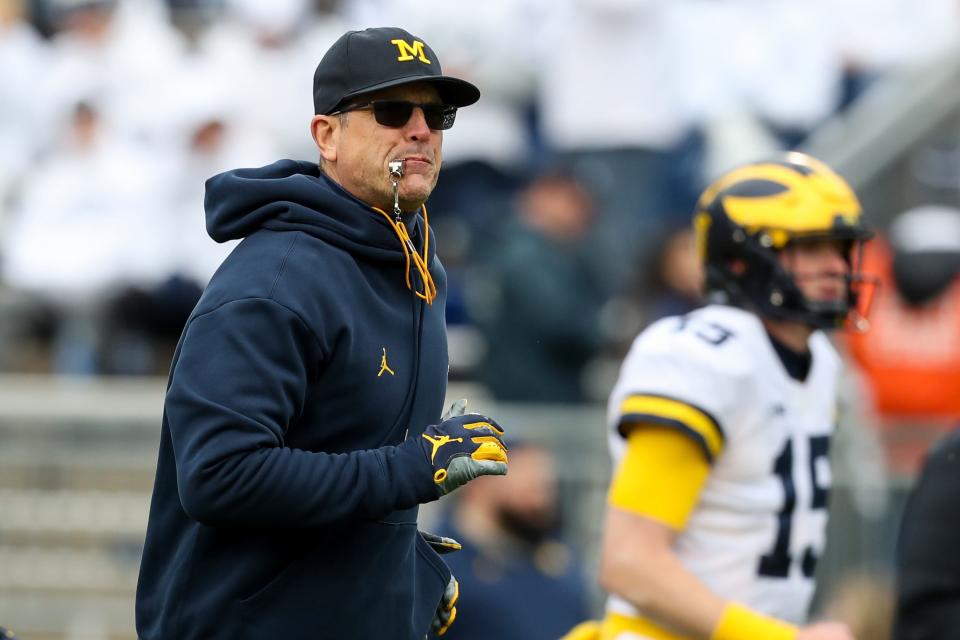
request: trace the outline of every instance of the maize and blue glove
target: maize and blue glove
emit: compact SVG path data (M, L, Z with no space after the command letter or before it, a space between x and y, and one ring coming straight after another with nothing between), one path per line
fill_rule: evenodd
M465 414L466 400L458 400L438 424L427 427L421 435L420 444L433 469L433 477L440 495L445 495L480 475L506 475L508 461L507 450L501 439L504 431L494 420L478 414Z
M426 427L419 440L423 451L433 469L433 477L441 497L481 475L506 475L508 460L506 447L501 439L505 431L493 420L478 414L465 414L467 400L458 400L442 418L440 424ZM443 636L457 617L456 603L459 597L459 583L452 575L440 601L431 624L431 630L438 636ZM460 544L455 540L420 531L426 541L440 554L460 550Z
M457 610L455 605L459 597L459 584L455 577L451 576L450 580L437 608L435 615L431 624L431 630L438 636L443 636L452 624L456 618Z
M421 531L419 533L435 552L442 556L462 549L462 545L455 539Z

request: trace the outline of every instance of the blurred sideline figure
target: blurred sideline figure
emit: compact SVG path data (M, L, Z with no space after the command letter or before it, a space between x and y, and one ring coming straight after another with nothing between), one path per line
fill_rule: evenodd
M610 640L632 638L738 640L851 640L852 634L844 624L825 622L806 625L817 560L824 548L830 474L829 456L841 362L823 330L838 329L855 316L860 281L859 248L870 235L862 224L860 203L846 182L821 161L792 152L779 159L742 166L719 178L700 198L694 225L711 305L687 315L662 319L640 334L628 355L609 403L610 442L616 470L610 492L600 564L600 584L611 594L599 638Z
M895 640L954 640L960 629L960 556L957 552L956 533L960 524L960 512L957 508L957 497L960 493L960 432L953 431L934 447L912 492L903 515L896 562L897 572Z
M604 284L594 267L586 242L594 219L594 205L588 193L571 175L553 169L536 178L523 192L518 200L518 219L504 230L503 238L492 244L487 256L492 289L489 299L475 302L473 313L485 334L488 349L485 365L478 370L482 380L500 401L576 403L585 401L586 395L582 381L584 368L604 342L599 313L605 299Z
M628 281L635 261L650 252L656 231L672 213L689 211L702 184L701 170L704 147L699 115L686 108L683 89L684 69L679 65L671 9L672 1L649 0L642 2L609 1L545 3L536 38L538 42L537 104L540 128L548 151L569 165L594 195L599 215L595 223L598 251L609 281L619 292ZM589 114L587 126L583 114Z
M890 640L892 633L894 605L893 588L890 578L870 571L862 572L855 571L843 577L831 591L825 613L829 619L842 621L847 624L855 637L867 640Z
M870 313L870 332L849 336L850 353L864 373L883 424L887 426L908 422L916 426L914 437L890 443L891 462L897 471L913 474L936 435L953 427L960 418L960 309L960 210L951 207L928 205L911 209L897 216L891 224L887 241L873 242L865 253L864 270L877 275L883 286Z
M309 116L310 86L302 80L313 72L313 64L347 27L330 9L314 8L309 0L225 0L224 5L227 10L224 19L214 22L198 41L199 58L206 67L206 82L223 83L229 90L236 113L236 121L243 122L243 131L257 131L277 146L279 153L292 158L311 157L313 148L302 134L302 121ZM311 17L311 9L318 13Z
M457 620L445 637L451 640L488 640L496 638L522 638L526 640L553 640L589 614L583 568L569 547L554 538L558 522L557 480L552 454L531 442L509 442L511 465L509 475L491 483L482 477L465 486L439 532L463 543L461 552L447 555L445 559L460 582L461 594Z
M649 268L643 270L643 276L646 281L645 286L639 287L639 292L646 300L644 307L644 315L649 323L667 316L684 315L702 305L702 296L703 266L697 254L694 234L691 228L685 226L665 233Z
M3 214L6 196L16 183L29 169L36 156L46 124L41 116L49 109L42 97L38 80L45 68L48 54L41 39L26 19L26 4L24 0L2 0L0 4L0 147L5 151L0 157L0 236L3 228Z
M114 134L105 121L98 102L93 99L77 101L63 129L56 150L35 166L21 185L19 197L11 208L7 229L1 243L3 280L49 309L54 320L52 368L60 373L94 373L97 369L96 327L103 312L103 304L112 291L145 277L153 270L155 254L128 241L141 229L158 219L158 203L163 200L159 182L149 173L140 170L146 152Z

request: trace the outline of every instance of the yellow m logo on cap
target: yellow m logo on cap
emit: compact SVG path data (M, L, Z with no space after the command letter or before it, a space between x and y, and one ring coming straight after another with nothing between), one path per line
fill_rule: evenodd
M426 64L431 64L430 60L426 58L424 50L424 43L417 40L413 41L412 45L401 39L395 39L390 42L398 47L399 54L398 61L409 61L417 58L422 62Z

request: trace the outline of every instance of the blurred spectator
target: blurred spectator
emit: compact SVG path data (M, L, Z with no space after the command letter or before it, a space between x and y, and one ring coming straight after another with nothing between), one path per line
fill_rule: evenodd
M0 148L4 149L0 157L0 236L2 231L5 200L16 182L28 169L36 156L43 138L42 133L46 123L42 116L50 106L43 98L39 81L43 76L48 54L37 34L26 20L24 0L3 0L0 4Z
M954 431L933 448L910 497L903 515L896 562L897 572L895 640L954 640L960 628L960 556L957 552L956 532L960 526L960 512L955 505L960 491L960 432Z
M642 287L642 293L646 300L644 315L648 323L667 316L683 315L699 307L702 303L703 291L703 269L701 261L697 254L693 230L689 227L683 227L666 233L655 254L650 268L641 271L646 281L646 286Z
M133 286L125 288L105 302L96 327L96 372L103 374L136 375L161 375L166 372L187 319L200 297L203 288L197 282L175 275L153 286Z
M927 422L944 428L960 417L960 299L960 209L926 205L902 213L891 224L888 243L879 239L867 245L863 270L879 276L881 288L869 313L870 331L849 336L851 355L864 372L881 418L889 424L896 421ZM895 463L902 470L912 471L919 457L931 443L929 437L914 442L919 448L894 451Z
M707 128L710 157L709 175L721 172L743 161L768 155L776 148L795 148L812 129L833 113L839 104L842 84L842 64L832 36L832 28L824 24L823 16L837 3L819 0L798 3L787 0L683 0L670 3L671 30L676 32L673 51L682 103ZM802 48L803 55L797 55L798 46Z
M52 40L50 68L45 74L48 100L56 107L67 109L78 100L96 94L104 118L119 135L141 146L162 147L164 119L173 98L168 89L186 65L186 41L170 24L164 4L153 0L53 0L51 4L57 31Z
M282 153L262 128L247 125L236 102L236 97L222 78L218 80L205 68L194 68L192 72L182 74L172 91L178 96L171 108L168 139L171 153L178 160L170 173L171 182L165 205L163 245L168 255L168 270L165 276L178 275L203 287L237 242L229 242L217 245L207 234L204 213L205 179L237 166L252 167L268 164Z
M909 0L846 0L829 5L831 19L820 25L822 31L830 35L849 69L872 75L924 63L948 53L955 48L960 37L960 7L955 0L928 0L920 4Z
M150 251L150 243L137 244L134 239L154 237L142 229L155 229L157 204L162 202L162 184L152 172L142 170L148 163L143 149L111 134L97 106L91 102L78 102L66 131L60 137L60 146L34 167L21 184L21 194L11 209L8 228L2 242L2 278L8 286L31 294L48 305L59 319L55 333L55 369L64 373L91 373L96 370L94 328L105 296L116 287L151 272L163 247Z
M541 175L527 187L518 200L518 216L515 222L505 228L502 239L489 244L484 257L490 291L473 300L473 312L486 338L487 355L478 375L496 398L503 401L576 403L586 400L582 379L584 368L604 343L598 314L606 298L604 283L598 275L588 253L586 239L594 217L594 205L584 188L566 173L554 172Z
M830 13L835 3L828 0L810 0L800 3L786 0L727 0L734 8L739 28L732 34L727 34L733 48L729 55L732 78L741 101L773 134L783 148L796 149L814 128L828 118L840 106L843 83L843 63L828 30L824 25L824 16ZM803 55L797 55L797 46L802 46Z
M184 74L175 85L177 98L168 116L170 121L169 152L178 160L164 177L168 180L156 219L151 221L151 237L137 240L140 249L158 256L150 273L127 283L105 300L98 329L98 368L101 373L122 374L164 374L184 325L207 282L237 242L218 244L207 235L204 216L205 180L233 166L261 166L279 154L258 128L244 128L228 92L201 71Z
M583 570L572 549L553 537L557 529L557 481L553 458L546 450L530 443L510 443L510 473L496 482L487 482L482 477L463 487L439 532L462 542L463 550L443 556L460 585L457 620L445 636L451 640L482 640L520 638L527 640L554 640L589 614Z
M448 323L461 325L467 344L475 344L465 287L510 220L511 200L534 171L559 155L594 196L595 215L589 240L598 277L608 291L629 295L631 267L657 251L661 228L690 209L705 167L725 168L745 153L752 158L777 145L795 144L841 103L839 80L845 72L850 85L939 56L957 44L960 10L955 1L864 0L793 2L786 0L503 0L470 8L439 0L0 0L0 209L0 236L22 232L24 205L37 198L37 173L47 176L64 144L60 134L80 101L93 106L101 135L140 167L133 186L103 187L101 195L123 200L147 182L126 222L93 238L94 247L141 244L141 251L126 253L123 279L145 292L173 277L202 284L230 248L212 245L192 217L204 179L226 164L259 164L279 155L306 159L315 153L302 136L310 87L304 80L327 45L349 25L400 22L450 52L447 68L482 85L485 95L475 109L462 112L445 141L445 173L427 206L442 238L438 249L449 268ZM82 266L76 286L64 278L62 296L85 301L89 318L102 317L105 297L90 297L90 265L121 253L91 248L89 256L74 256ZM37 281L50 276L50 268L35 258L39 271L20 275ZM665 310L685 303L683 293L664 297ZM186 16L184 31L173 28L170 10ZM40 38L23 17L27 10L48 39ZM112 178L102 177L82 187L85 194ZM44 205L56 207L59 196L50 193ZM0 258L24 266L23 255ZM477 360L472 356L460 371L469 373ZM287 109L262 108L279 100Z
M242 126L258 130L275 144L282 157L315 160L316 148L304 133L311 117L312 86L310 81L318 61L329 47L345 30L343 22L335 13L312 14L309 0L287 0L268 2L257 0L226 0L225 15L203 34L198 44L198 53L209 79L228 88L236 107L235 114Z
M698 122L683 102L681 84L685 81L673 50L675 33L670 27L670 0L645 0L641 2L618 0L577 0L560 3L542 3L542 29L538 29L538 107L546 146L568 163L597 199L599 252L611 283L618 289L625 287L638 257L649 255L654 232L672 213L691 211L700 187L703 152L703 141Z
M830 36L843 64L843 88L840 107L844 109L885 77L924 66L938 59L950 60L955 59L960 38L960 5L954 0L931 0L921 3L904 0L843 0L829 5L830 20L822 21L820 28Z

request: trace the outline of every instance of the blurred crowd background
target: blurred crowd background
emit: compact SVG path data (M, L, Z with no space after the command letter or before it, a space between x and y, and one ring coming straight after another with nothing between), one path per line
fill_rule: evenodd
M327 47L347 29L397 24L424 38L439 54L446 72L472 80L484 93L478 105L462 110L444 141L444 170L428 208L448 275L452 394L468 393L541 451L531 457L560 489L538 493L555 506L513 506L534 520L510 530L537 547L550 536L564 538L568 554L529 555L521 573L571 579L564 558L591 561L609 466L604 447L602 407L631 338L655 318L689 311L700 304L699 271L689 226L696 197L711 178L738 163L790 149L809 150L848 178L864 202L867 220L880 231L865 260L883 283L872 304L870 333L837 337L848 364L834 465L836 541L823 571L832 590L819 605L854 619L889 577L900 507L930 443L960 420L960 1L950 0L493 0L470 4L426 0L0 0L0 624L19 625L25 638L87 640L132 637L132 593L155 460L163 382L181 328L203 287L231 247L206 237L203 213L204 180L219 171L286 158L317 159L310 133L312 72ZM485 521L471 505L500 504L479 489L462 498L466 527ZM509 575L511 553L493 552L491 585ZM436 520L457 530L459 519L438 508ZM588 567L580 589L598 603Z

